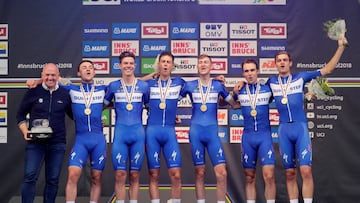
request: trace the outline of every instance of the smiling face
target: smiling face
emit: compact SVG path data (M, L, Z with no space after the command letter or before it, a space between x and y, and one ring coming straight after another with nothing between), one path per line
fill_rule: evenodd
M290 69L292 65L292 62L290 57L289 54L285 53L280 53L275 56L275 63L280 76L286 76L290 74Z
M92 62L88 61L84 61L79 64L78 71L77 75L80 77L83 82L92 82L93 79L95 75L95 72L94 67Z
M123 77L130 76L134 75L134 71L136 66L135 61L136 60L132 57L123 57L121 61L119 67L120 65L121 72L122 70L122 75Z
M198 72L200 76L210 75L210 71L212 66L212 63L210 57L206 56L200 56L198 59L198 63L197 68L198 66Z
M45 65L41 74L42 78L42 80L49 89L53 89L55 88L60 75L57 66L54 64L50 63Z

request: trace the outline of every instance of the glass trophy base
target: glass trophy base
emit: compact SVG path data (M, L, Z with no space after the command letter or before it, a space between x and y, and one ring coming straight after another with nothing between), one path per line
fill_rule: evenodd
M51 138L52 134L53 133L44 133L36 132L38 133L31 132L27 134L27 138L29 138L33 140L40 139L46 139Z

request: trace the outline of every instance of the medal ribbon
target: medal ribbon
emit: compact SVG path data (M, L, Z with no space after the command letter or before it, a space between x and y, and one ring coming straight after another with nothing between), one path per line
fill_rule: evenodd
M212 80L213 79L210 79L207 85L207 87L206 92L204 97L203 86L199 78L198 82L200 87L200 92L203 106L204 104L205 106L207 99L207 98L209 94L211 88Z
M280 86L283 97L284 98L288 97L287 96L287 90L292 79L292 75L289 75L286 86L284 88L281 78L279 74L278 78L278 82Z
M246 84L246 91L250 101L251 109L253 109L253 111L256 107L256 103L257 97L259 93L260 89L260 86L258 82L255 87L254 85L255 91L255 95L253 94L251 94L250 89L248 84Z
M167 84L165 90L163 90L162 83L161 84L161 80L159 77L158 82L158 83L160 94L160 100L161 102L165 102L167 94L168 91L171 84L171 79L170 77L167 81Z
M131 104L132 102L132 97L135 90L135 86L137 79L134 79L132 84L131 87L130 95L129 92L127 90L124 80L122 78L120 79L122 86L122 87L125 93L127 100L128 104Z
M94 90L95 89L94 86L96 85L92 85L90 92L90 97L88 98L87 96L89 95L87 91L86 93L85 91L82 83L80 86L80 89L82 93L84 98L85 108L88 109L89 109L93 98Z

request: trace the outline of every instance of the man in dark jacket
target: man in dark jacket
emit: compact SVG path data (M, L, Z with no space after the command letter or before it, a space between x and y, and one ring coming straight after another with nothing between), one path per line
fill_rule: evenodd
M22 187L22 203L33 203L36 190L36 183L43 164L45 161L45 176L46 182L44 190L44 202L49 203L55 202L58 189L59 178L66 149L65 113L72 117L71 108L71 100L68 91L58 86L58 80L60 76L59 71L56 65L52 63L44 64L42 75L43 84L27 91L23 98L17 113L17 122L26 142L24 170L24 177ZM33 127L36 123L40 124L40 127L46 128L48 125L52 129L51 138L46 138L32 139L28 137L28 133L32 133L29 128ZM29 114L29 127L27 124L27 115Z

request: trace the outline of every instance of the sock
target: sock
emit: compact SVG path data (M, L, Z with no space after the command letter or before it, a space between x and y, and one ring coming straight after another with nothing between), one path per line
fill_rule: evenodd
M304 198L304 203L312 203L313 201L313 199L311 198Z
M225 201L217 201L217 203L225 203Z
M291 202L289 203L298 203L298 199L293 199L289 201Z
M266 200L266 203L275 203L275 200Z
M95 201L91 201L88 203L98 203Z
M150 203L160 203L160 199L154 199L150 201L152 202Z
M181 203L181 199L171 199L171 202L174 203Z
M139 201L137 200L129 200L129 203L137 203Z
M247 200L246 203L255 203L255 200Z
M200 199L202 200L197 200L197 203L205 203L205 199Z
M125 200L116 200L116 203L125 203Z

